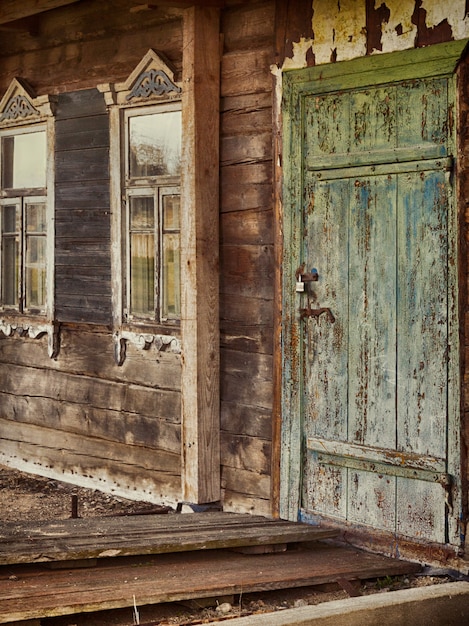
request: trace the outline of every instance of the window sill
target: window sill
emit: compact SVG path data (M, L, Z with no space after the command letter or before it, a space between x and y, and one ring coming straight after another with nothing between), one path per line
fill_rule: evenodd
M164 334L151 332L147 332L146 329L136 330L129 330L124 327L114 332L114 337L115 359L118 366L123 365L126 357L127 344L129 343L141 350L149 350L153 347L158 352L168 352L176 354L181 354L181 338L171 334Z
M59 348L59 327L57 323L49 321L42 317L38 318L21 315L13 315L9 317L5 316L0 318L0 332L6 337L11 337L15 335L22 337L26 336L30 338L37 339L47 336L48 344L48 354L50 358L54 358L58 356Z

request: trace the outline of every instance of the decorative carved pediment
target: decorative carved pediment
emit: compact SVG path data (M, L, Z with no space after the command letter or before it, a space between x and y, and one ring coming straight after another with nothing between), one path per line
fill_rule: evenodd
M160 98L166 100L172 97L180 98L181 86L174 81L174 72L167 63L155 51L150 49L127 79L121 83L109 83L98 85L98 89L104 94L107 105L125 105L139 103Z
M11 83L0 102L0 127L14 124L29 123L33 121L38 121L54 114L53 107L53 100L48 96L36 96L31 87L23 80L19 78L14 78Z

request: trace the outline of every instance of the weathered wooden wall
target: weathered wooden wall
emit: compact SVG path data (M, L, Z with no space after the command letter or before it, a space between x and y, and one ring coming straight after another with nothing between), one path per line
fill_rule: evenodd
M181 10L130 13L128 1L79 3L15 24L19 27L2 33L0 44L0 93L4 93L14 76L24 77L38 94L56 94L55 136L55 317L60 326L60 351L56 360L48 357L46 339L0 335L0 460L43 474L149 501L174 503L181 497L181 441L180 354L152 349L145 352L129 343L122 367L115 364L111 320L111 285L109 173L109 121L103 96L96 88L98 83L126 79L151 46L163 52L180 72L182 56Z
M273 37L274 7L272 2L251 2L248 6L236 5L223 12L222 29L224 40L221 81L221 215L220 321L221 329L221 417L222 483L225 489L226 506L235 510L248 507L260 512L270 513L270 474L272 427L271 419L273 395L273 283L274 271L272 190L272 81L269 67L273 57Z
M110 211L109 198L109 125L103 97L96 89L98 83L125 80L150 47L165 55L180 74L182 63L181 10L130 12L126 1L76 4L37 17L30 35L31 22L25 23L26 30L12 31L0 43L0 92L4 92L14 75L26 79L38 93L56 94L56 291L55 296L56 318L62 326L59 358L49 360L44 341L17 337L0 339L1 441L0 452L13 463L67 479L157 501L175 501L180 495L180 356L173 353L138 350L129 343L123 367L114 365L111 321ZM221 418L221 455L223 498L227 510L249 510L269 514L271 483L273 313L272 106L272 79L269 67L273 60L275 2L267 0L246 3L233 0L222 13L220 222Z
M181 79L183 49L180 7L130 12L130 0L89 0L35 16L0 32L0 94L4 93L14 76L25 78L39 94L57 94L56 277L56 310L62 328L59 358L50 361L44 340L22 337L0 338L0 457L43 473L159 501L177 500L180 491L180 356L129 346L123 367L115 366L110 321L110 247L106 113L96 87L99 83L125 80L150 47L165 55ZM441 0L422 3L418 0L388 1L389 8L372 0L331 4L329 0L228 0L221 13L220 312L221 342L221 467L225 509L271 512L272 469L277 493L279 440L271 440L279 425L271 422L280 390L274 382L281 366L277 351L279 307L278 277L281 239L281 154L272 155L281 135L278 109L282 72L272 70L272 64L288 69L461 38L468 28L462 0L456 0L449 6ZM464 174L460 187L461 214L467 212L469 188ZM461 309L467 316L465 264L461 263ZM68 169L70 152L81 158L84 170ZM466 100L462 104L461 138L466 140ZM466 373L466 413L469 419L469 381ZM448 16L440 16L442 6L447 5ZM463 164L469 156L462 146ZM79 102L86 95L87 108Z

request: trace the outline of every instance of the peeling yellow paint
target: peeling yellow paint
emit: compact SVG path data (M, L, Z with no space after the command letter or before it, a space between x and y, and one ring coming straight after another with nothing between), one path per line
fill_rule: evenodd
M342 0L332 3L328 0L315 0L313 6L314 10L313 19L313 31L315 35L313 46L316 64L329 63L334 57L339 61L366 55L366 35L365 31L366 19L365 2L354 0Z
M293 43L293 57L290 59L286 59L283 68L286 69L299 69L307 66L307 52L311 49L313 41L312 39L301 38L299 43Z
M411 19L415 6L414 0L386 0L386 5L390 12L390 17L389 22L381 24L382 32L382 52L390 52L412 48L414 44L417 31L417 27L412 23ZM375 8L380 3L375 1ZM400 35L396 29L399 29Z
M314 34L314 39L301 38L298 42L293 42L293 55L284 61L283 69L299 69L307 66L307 54L312 48L316 65L360 57L366 55L366 0L310 0L313 8L312 26ZM376 10L384 4L390 11L389 21L381 23L381 38L382 50L373 50L375 54L414 48L418 28L411 22L415 7L415 0L375 0L374 6ZM446 18L451 27L454 39L459 40L469 37L469 18L465 16L466 0L423 0L421 8L426 11L426 27L431 28L438 26Z
M422 7L427 13L426 18L426 25L430 28L436 26L446 19L447 19L452 29L454 39L457 40L465 38L469 36L469 19L465 16L466 4L466 0L453 0L449 3L448 0L423 0Z

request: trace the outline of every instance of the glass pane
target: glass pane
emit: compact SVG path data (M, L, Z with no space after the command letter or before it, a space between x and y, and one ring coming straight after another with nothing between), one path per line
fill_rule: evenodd
M2 138L2 188L9 189L38 188L42 188L46 186L46 134L43 130L38 132L21 134Z
M11 189L13 186L13 165L14 143L14 137L3 137L1 144L1 154L2 170L1 187L4 189Z
M45 303L46 281L46 236L28 236L26 243L25 286L26 308L43 307Z
M171 195L163 195L163 228L165 231L172 230L179 230L180 196L175 194Z
M155 223L154 200L152 196L137 197L133 196L130 199L130 226L131 230L143 230L154 229Z
M165 234L163 237L163 306L162 317L167 318L180 318L180 254L179 250L180 246L179 238L179 234Z
M18 264L19 260L18 249L19 251L18 238L13 236L2 236L2 268L1 272L2 284L2 305L18 306L18 289L19 269Z
M131 234L130 241L130 307L132 315L140 315L153 318L155 313L155 240L153 232L149 233L139 233Z
M16 205L5 205L2 210L2 233L19 233L20 227L20 214Z
M131 177L156 176L168 175L175 176L180 175L181 145L181 111L171 111L139 116L129 117L129 143L130 149L129 164Z
M32 204L26 204L26 228L27 232L38 232L46 233L46 208L44 203L36 203Z

